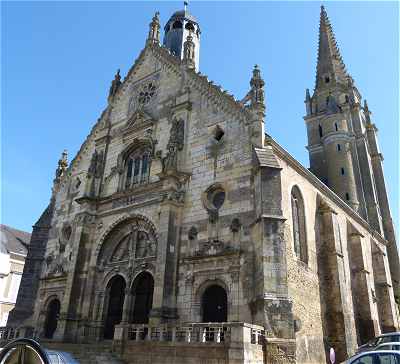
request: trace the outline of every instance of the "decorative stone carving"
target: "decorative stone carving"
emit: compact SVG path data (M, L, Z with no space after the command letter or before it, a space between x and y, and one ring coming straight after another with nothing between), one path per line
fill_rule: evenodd
M115 95L119 88L121 84L121 82L120 69L118 69L116 74L115 75L114 79L111 84L109 92L109 100L111 100Z
M60 181L59 180L65 173L68 167L67 152L68 151L64 150L61 157L58 162L58 166L55 173L56 181Z
M110 259L110 262L114 262L118 261L127 260L129 257L129 241L130 237L129 235L125 237L124 237L114 250Z
M221 240L215 239L216 240L211 240L204 242L201 243L198 251L196 251L195 255L198 256L209 256L231 252L233 248L226 244Z
M198 232L196 227L194 226L192 226L189 230L188 235L188 239L191 240L196 240L197 238Z
M155 271L155 267L154 264L148 261L141 263L136 265L133 270L132 272L132 276L138 275L137 274L141 271L147 270L150 271L154 276Z
M138 231L137 235L136 246L136 258L144 258L146 257L155 256L156 250L155 252L156 246L156 245L154 241L153 240L149 238L149 236L146 232L142 231Z
M174 201L179 203L183 203L184 202L185 192L183 189L179 189L177 190L169 191L166 195L164 199L171 200L169 201Z
M241 227L241 223L239 219L238 218L234 218L231 223L230 228L233 233L236 233L240 231Z
M182 151L184 144L184 127L185 127L183 119L173 119L171 128L169 141L167 145L167 152L166 156L162 160L163 168L163 172L171 171L176 171L177 167L177 161L178 151Z
M88 171L88 175L93 176L96 178L100 178L103 170L104 164L104 153L103 151L99 152L98 153L96 149L92 155L91 162Z

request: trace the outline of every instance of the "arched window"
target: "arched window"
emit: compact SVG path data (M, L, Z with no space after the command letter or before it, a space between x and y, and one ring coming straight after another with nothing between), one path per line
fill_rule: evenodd
M144 149L139 149L141 150L136 150L128 156L126 160L125 167L125 188L130 188L139 185L147 183L149 178L150 166L150 155L149 151Z
M323 136L323 132L322 127L321 125L318 126L319 136L322 137Z
M179 29L183 27L182 22L181 22L177 20L177 21L174 22L172 28L175 29Z
M193 23L189 22L185 25L185 27L186 29L191 31L194 32L195 30Z
M305 214L304 203L299 189L296 185L292 188L291 195L292 217L293 240L294 244L294 250L297 257L302 261L306 263L308 262L308 258L306 236Z

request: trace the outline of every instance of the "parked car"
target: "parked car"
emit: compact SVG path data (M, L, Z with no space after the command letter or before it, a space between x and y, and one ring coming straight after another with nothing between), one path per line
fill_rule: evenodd
M44 348L35 340L24 338L17 339L7 344L0 352L0 364L80 364L71 354L65 352L53 350L48 350Z
M371 340L358 348L357 353L360 353L366 351L375 350L376 347L381 344L386 343L391 343L400 342L400 332L392 332L390 333L386 333L379 336Z
M378 345L375 349L375 351L380 350L393 350L400 351L400 342L390 342L388 343L383 343Z
M348 359L344 364L400 364L400 351L396 350L384 350L380 351L369 351L358 354Z

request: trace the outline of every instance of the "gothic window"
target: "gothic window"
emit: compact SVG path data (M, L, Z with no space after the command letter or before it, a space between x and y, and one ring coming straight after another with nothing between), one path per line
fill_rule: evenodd
M350 197L348 192L346 192L345 197L346 195L346 200L350 200Z
M326 76L325 79L325 83L329 83L330 82L330 78Z
M294 250L297 257L306 264L308 262L308 258L306 236L305 214L304 203L299 189L297 186L293 186L291 194L292 218L293 239L294 245Z
M338 131L338 125L339 124L335 123L335 130Z
M125 177L125 188L129 188L144 184L148 182L150 167L150 155L149 151L141 149L134 152L127 158L125 165Z
M341 171L341 175L344 175L345 174L345 170L342 166Z
M340 151L341 151L341 145L339 144L337 144L337 150Z
M319 132L319 136L322 137L323 135L322 127L320 124L318 127Z

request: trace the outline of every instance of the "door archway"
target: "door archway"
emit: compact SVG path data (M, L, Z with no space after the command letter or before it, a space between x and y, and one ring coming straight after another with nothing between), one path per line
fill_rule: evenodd
M52 339L55 331L56 331L60 312L60 302L59 300L55 298L50 301L47 308L45 323L44 328L44 334L45 338Z
M151 274L147 272L142 272L134 280L132 288L133 308L131 322L137 324L145 324L149 322L149 315L152 307L153 299L154 284L154 280Z
M210 285L204 292L202 296L202 322L227 322L227 294L225 289L218 285Z
M119 324L122 321L123 305L125 297L125 291L126 285L125 281L123 277L117 274L109 283L108 288L108 299L107 314L105 319L104 334L104 339L113 339L114 335L114 331L115 325Z

